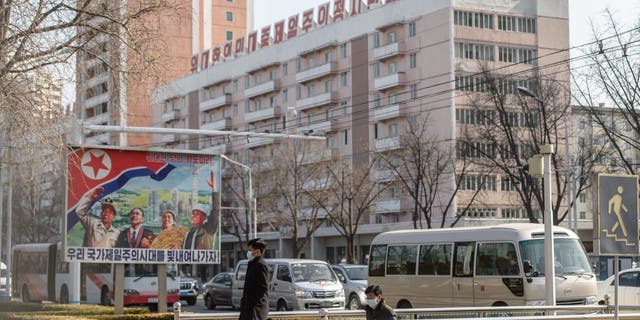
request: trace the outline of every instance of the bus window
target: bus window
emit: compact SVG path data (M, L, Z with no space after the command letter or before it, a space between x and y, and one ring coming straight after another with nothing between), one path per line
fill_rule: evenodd
M387 245L375 245L371 247L370 255L369 268L369 276L385 276L385 268L384 270L385 262Z
M415 275L416 273L417 245L400 245L398 246L389 246L387 260L387 275Z
M485 276L513 276L519 274L519 268L514 244L510 243L480 243L478 246L476 275Z
M437 244L435 245L424 245L420 246L420 256L418 273L421 275L451 275L451 244Z
M473 260L475 243L471 242L465 243L455 243L454 268L454 276L462 277L473 276Z

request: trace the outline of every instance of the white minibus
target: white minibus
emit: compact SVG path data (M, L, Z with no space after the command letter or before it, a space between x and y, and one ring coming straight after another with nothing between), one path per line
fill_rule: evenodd
M544 248L544 225L524 223L479 227L422 230L404 230L381 233L374 238L371 245L368 284L380 285L387 304L397 308L418 308L427 307L545 305ZM597 291L596 280L583 246L576 234L565 228L553 227L555 256L556 305L595 304Z

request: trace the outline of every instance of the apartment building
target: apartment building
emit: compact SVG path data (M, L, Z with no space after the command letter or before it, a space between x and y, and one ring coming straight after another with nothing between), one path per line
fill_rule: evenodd
M520 83L539 66L567 60L568 52L556 53L569 47L567 1L536 0L509 0L488 2L479 0L421 0L369 1L358 8L358 2L334 0L329 8L322 6L274 24L273 32L263 36L254 35L263 45L253 47L251 42L236 56L231 55L207 68L154 89L152 105L152 123L159 127L260 132L319 133L326 137L325 148L316 152L329 157L351 159L354 168L366 164L370 154L397 150L404 147L399 137L409 122L420 120L422 115L429 114L431 132L453 149L461 127L474 125L463 116L477 112L467 103L468 83L475 83L480 63L506 74L520 74L512 79L513 84ZM397 188L388 188L360 227L357 239L359 261L365 261L369 243L378 232L412 227L412 202ZM171 134L152 138L152 146L185 149L196 149L228 155L235 160L251 165L253 153L279 143L278 139L259 137L232 139L225 137L200 138ZM522 209L505 200L509 198L499 175L486 177L494 183L483 184L483 199L456 226L499 223L507 221L526 221ZM333 226L325 226L316 231L305 256L337 263L345 256L344 240ZM271 255L287 257L291 254L286 230L265 230L259 234L270 242ZM234 255L236 238L223 236L223 256ZM459 193L457 203L462 206L480 184L470 183L467 189ZM372 176L382 181L394 180L380 170ZM451 192L451 186L443 186L440 192L443 199ZM568 81L568 73L560 73L561 81ZM310 14L316 23L308 22ZM324 16L329 11L333 19Z
M193 0L189 1L168 1L172 8L149 16L141 21L136 21L130 26L131 30L138 30L128 41L134 46L140 45L134 49L124 47L121 41L116 41L106 33L96 35L91 32L86 33L87 52L77 54L76 78L77 80L75 113L84 124L99 125L115 125L139 127L152 127L150 112L150 91L154 86L186 75L191 72L193 56L210 47L222 44L246 33L247 27L251 27L253 0ZM149 146L149 136L135 134L94 132L84 136L83 144L91 145ZM91 4L111 13L138 9L139 0L126 2L114 1L95 2ZM150 68L143 67L139 64L143 55L155 61ZM107 20L96 17L89 22L101 27L109 25ZM151 34L138 31L143 27L149 29ZM134 71L128 74L119 70ZM136 49L145 52L132 52ZM117 34L117 30L110 30Z

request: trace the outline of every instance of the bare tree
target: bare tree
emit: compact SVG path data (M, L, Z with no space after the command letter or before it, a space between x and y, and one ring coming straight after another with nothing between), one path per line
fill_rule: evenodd
M507 76L491 73L485 69L476 81L481 84L459 89L468 91L469 104L471 112L467 114L464 138L458 142L458 152L467 157L475 158L474 162L487 168L492 168L499 172L509 189L517 194L516 202L524 207L529 221L535 223L539 222L538 208L544 208L544 199L542 185L528 174L527 159L538 153L541 145L549 143L557 147L551 158L554 196L552 200L553 223L558 224L566 218L570 207L581 192L590 186L590 174L594 165L593 158L602 153L602 149L588 145L579 145L572 157L559 147L568 144L573 132L569 129L571 112L566 91L562 83L551 76L537 75L531 78L515 79L511 76ZM576 179L576 191L570 199L568 195L569 179L569 170ZM531 98L518 93L518 87L525 87L534 92L537 97Z
M590 116L588 125L593 124L602 133L602 137L596 137L606 139L606 148L612 152L606 156L610 162L604 170L619 171L634 174L638 165L634 153L640 149L640 111L637 107L640 103L640 71L638 67L640 50L637 44L640 38L636 27L626 28L616 19L612 12L606 11L604 15L607 22L600 28L592 25L592 29L596 44L583 50L584 61L582 65L576 65L572 74L574 85L573 98Z
M427 113L408 119L405 132L400 136L402 149L381 153L381 163L382 167L392 171L394 176L413 202L413 211L412 220L414 229L445 227L448 220L450 228L454 226L472 205L479 194L479 190L473 193L462 210L452 213L461 187L461 178L467 175L469 166L463 157L457 163L451 152L450 142L444 141L434 134ZM454 183L453 179L457 175L458 179ZM434 217L438 224L434 226Z
M310 241L313 234L322 224L321 208L308 196L311 190L321 191L325 189L329 180L326 170L321 166L315 165L311 158L315 157L318 142L298 141L283 141L272 148L268 148L258 157L258 166L262 168L256 173L256 182L258 193L258 203L259 211L266 212L279 213L274 215L274 219L281 219L274 223L292 238L292 245L293 257L300 258Z
M372 207L389 185L384 183L378 185L371 176L378 159L373 159L365 165L354 168L350 161L343 159L339 160L328 162L327 169L329 176L329 182L326 188L320 192L307 192L317 206L323 210L331 223L346 241L347 246L346 259L348 263L357 263L356 248L356 243L355 239L360 225L371 212Z

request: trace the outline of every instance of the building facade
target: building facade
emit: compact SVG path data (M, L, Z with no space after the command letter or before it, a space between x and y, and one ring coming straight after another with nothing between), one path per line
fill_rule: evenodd
M285 36L279 23L274 24L273 32L256 38L266 40L254 48L250 40L239 54L217 61L207 68L154 89L152 105L152 123L159 127L257 132L322 134L326 139L325 148L316 152L330 158L349 158L353 167L365 165L371 155L404 148L400 136L406 126L428 113L430 132L452 150L463 126L471 125L460 115L474 112L463 89L475 80L481 64L507 75L515 74L513 84L535 72L537 67L568 60L568 1L532 0L509 0L488 2L477 0L421 0L369 1L358 8L357 2L334 0L331 7L323 5L284 21ZM413 227L412 218L413 203L396 188L388 188L358 230L358 261L365 262L369 244L374 236L383 231ZM263 137L232 139L225 137L198 137L171 134L152 138L152 145L158 147L201 150L224 154L237 161L252 165L255 152L278 143L278 139ZM498 176L493 175L489 189L484 190L482 201L457 226L526 221L520 211L507 201ZM345 255L345 243L335 227L328 225L316 230L304 256L339 263ZM286 257L291 255L291 241L285 229L259 233L269 242L270 255ZM223 271L233 267L235 251L242 250L234 236L223 236ZM467 201L474 187L459 192L456 202L460 205ZM372 179L394 183L383 170L377 170ZM450 182L438 191L444 199L452 191ZM305 24L311 14L316 23ZM568 82L568 72L564 72L562 80ZM323 16L328 12L332 14L332 19ZM452 172L448 181L454 181Z
M247 15L252 13L253 0L192 0L190 4L185 1L168 2L171 7L148 16L141 20L135 20L130 27L131 33L127 40L134 48L123 47L122 41L116 40L107 33L83 32L88 51L77 54L76 83L76 97L75 114L84 124L147 127L152 126L150 114L150 91L154 86L190 74L192 56L205 48L222 44L238 35L244 35L253 18ZM84 136L83 143L89 145L149 146L149 138L145 135L94 132ZM138 1L105 1L91 3L99 10L128 13L138 9ZM110 26L106 20L97 17L90 20L96 26ZM113 29L114 35L120 31Z

